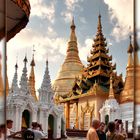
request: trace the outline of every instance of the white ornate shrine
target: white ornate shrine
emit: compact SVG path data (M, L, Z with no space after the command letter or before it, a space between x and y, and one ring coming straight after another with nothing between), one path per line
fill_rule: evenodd
M16 131L20 131L22 127L27 127L27 128L31 127L31 123L33 122L37 122L41 124L44 132L49 135L48 133L50 129L53 133L53 138L58 139L56 138L61 138L61 134L65 134L65 123L63 113L63 107L60 105L55 105L53 101L53 97L54 95L53 91L51 87L51 82L48 69L48 60L46 63L46 68L45 72L41 86L39 90L39 101L36 97L34 91L35 93L35 78L33 66L35 66L34 59L32 61L31 65L32 67L30 77L28 81L27 74L27 69L26 67L27 63L27 59L25 56L24 62L24 66L23 71L20 82L20 88L18 85L18 76L17 71L18 67L16 63L15 68L15 72L11 88L7 97L7 119L9 119L13 120L13 130ZM3 108L1 105L0 111L3 112Z

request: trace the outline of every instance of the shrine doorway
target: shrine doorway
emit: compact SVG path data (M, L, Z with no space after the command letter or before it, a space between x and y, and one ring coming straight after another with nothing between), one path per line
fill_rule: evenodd
M51 114L50 113L48 120L48 138L53 138L54 126L54 116Z
M65 126L65 122L63 118L61 118L61 138L64 138L65 136L65 130L66 132Z
M30 120L31 122L31 116L29 111L28 110L24 110L22 114L22 126L21 124L22 129L27 128L29 128L31 123Z
M109 122L109 115L105 115L105 124L107 125Z

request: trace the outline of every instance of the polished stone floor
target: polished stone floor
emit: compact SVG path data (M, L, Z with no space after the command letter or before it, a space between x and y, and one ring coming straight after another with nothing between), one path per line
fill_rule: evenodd
M86 140L86 138L85 137L81 138L83 137L69 137L66 139L61 139L64 140Z
M85 136L84 138L80 137L69 137L66 139L61 139L64 140L86 140ZM133 138L128 138L130 139L125 139L128 140L133 140Z

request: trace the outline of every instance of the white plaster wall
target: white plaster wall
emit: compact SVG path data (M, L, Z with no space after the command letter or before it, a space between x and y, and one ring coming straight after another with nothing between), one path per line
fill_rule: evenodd
M133 116L134 111L133 113L134 108L132 107L134 107L133 104L134 106L133 102L127 102L129 103L120 104L121 116L121 118L124 123L125 126L125 121L128 121L128 131L132 131L132 126L134 115Z

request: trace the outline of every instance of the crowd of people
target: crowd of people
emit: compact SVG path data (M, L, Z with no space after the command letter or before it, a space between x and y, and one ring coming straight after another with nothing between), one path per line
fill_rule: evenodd
M41 140L41 139L46 137L47 135L47 134L43 132L41 125L42 124L40 124L36 122L32 122L32 128L24 128L21 132L23 139L28 140ZM12 129L13 125L13 121L11 120L7 120L6 125L5 124L1 124L0 127L0 140L5 140L5 139L7 140L12 136L20 132L14 132Z
M123 127L123 122L120 120L117 119L113 122L109 122L107 126L106 126L104 122L100 122L99 120L93 120L92 124L90 128L87 133L87 140L125 140L127 138L127 134Z

